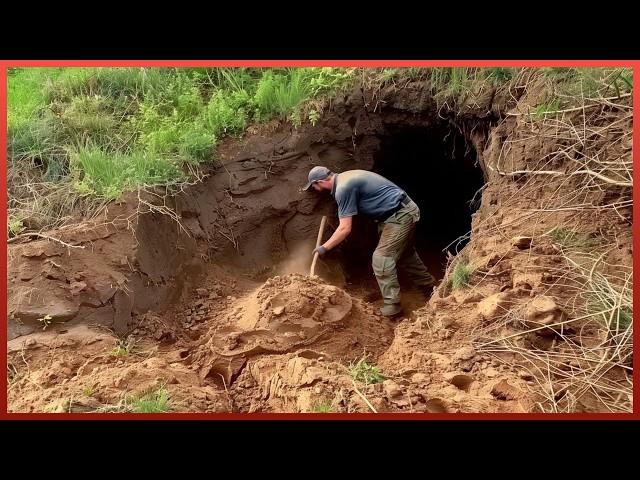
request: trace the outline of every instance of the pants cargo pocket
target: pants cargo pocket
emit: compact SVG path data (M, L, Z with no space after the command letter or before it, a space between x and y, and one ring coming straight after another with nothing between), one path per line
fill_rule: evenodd
M373 254L372 261L372 265L374 273L378 277L382 277L387 275L395 269L395 261L393 258L379 255Z
M373 270L385 303L388 304L400 303L400 286L397 277L396 266L396 262L394 258L374 253L372 260L372 264Z

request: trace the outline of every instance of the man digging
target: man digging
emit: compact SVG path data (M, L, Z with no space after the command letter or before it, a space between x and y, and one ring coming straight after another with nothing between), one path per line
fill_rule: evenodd
M307 183L302 190L308 190L311 186L317 191L328 191L337 203L338 208L339 226L328 240L312 251L322 256L341 243L351 232L353 216L361 213L368 216L378 223L379 242L372 256L372 265L384 302L380 312L383 316L393 316L401 313L400 290L396 266L401 267L418 287L429 292L436 280L427 270L415 249L415 237L416 225L420 218L420 209L400 187L378 174L363 170L351 170L337 174L322 166L316 166L310 170Z

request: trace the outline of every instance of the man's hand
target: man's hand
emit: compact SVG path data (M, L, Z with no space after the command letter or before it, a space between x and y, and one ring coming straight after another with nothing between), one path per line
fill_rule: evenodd
M327 253L328 250L323 246L322 245L318 247L317 247L313 250L312 255L315 255L316 252L321 256Z

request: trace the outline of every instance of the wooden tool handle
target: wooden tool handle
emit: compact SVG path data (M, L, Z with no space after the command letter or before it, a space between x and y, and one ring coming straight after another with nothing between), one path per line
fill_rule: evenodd
M323 216L321 220L320 226L317 238L316 244L316 248L320 246L321 244L323 234L326 222L326 216ZM314 276L315 267L317 259L320 253L316 252L315 252L311 266L310 271L310 276Z

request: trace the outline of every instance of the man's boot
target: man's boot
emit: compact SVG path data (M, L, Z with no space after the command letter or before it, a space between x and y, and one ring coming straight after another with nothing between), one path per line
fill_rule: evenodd
M391 317L396 315L402 312L402 308L400 303L395 303L397 304L386 304L381 308L380 309L380 313L384 316Z

